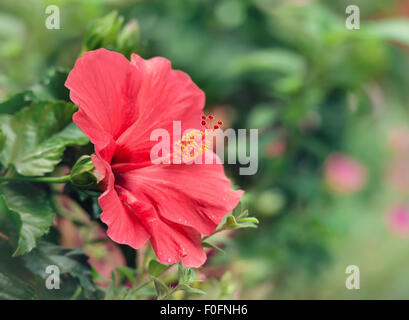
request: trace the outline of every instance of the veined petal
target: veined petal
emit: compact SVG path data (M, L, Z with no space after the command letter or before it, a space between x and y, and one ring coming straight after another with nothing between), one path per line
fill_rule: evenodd
M230 180L225 175L222 164L175 164L173 165L155 165L132 170L115 173L116 179L116 185L120 186L148 202L155 208L159 216L177 224L193 228L205 236L210 235L215 229L225 215L233 210L240 201L243 191L233 191Z
M128 60L121 54L103 49L83 53L83 56L77 60L74 67L67 78L65 85L70 91L70 98L79 108L79 112L74 119L81 129L86 133L98 149L100 138L97 133L98 131L110 134L114 140L119 136L132 124L136 121L137 115L136 101L142 79L138 73L136 68L132 66Z
M117 243L126 244L136 249L140 248L149 240L150 236L146 229L143 226L135 213L123 202L121 200L114 186L114 177L110 167L105 161L95 155L92 159L95 166L102 175L105 182L105 191L98 199L100 206L103 211L100 217L101 219L108 227L107 233L110 238Z
M199 128L202 112L204 105L204 93L194 83L186 73L171 68L171 63L165 58L157 57L147 60L145 60L134 54L132 56L132 64L143 79L137 97L137 120L125 131L121 135L117 140L118 150L115 155L114 163L119 163L124 162L133 163L146 160L152 147L156 142L150 140L150 135L154 129L166 129L171 138L173 135L173 121L180 121L182 134L186 129L192 129Z

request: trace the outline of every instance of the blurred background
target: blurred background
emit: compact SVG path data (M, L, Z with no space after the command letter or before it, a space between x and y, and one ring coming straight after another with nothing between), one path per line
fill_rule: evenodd
M199 272L209 298L270 299L374 299L409 298L409 71L409 0L356 0L352 2L360 8L360 30L349 30L345 27L347 0L198 0L142 1L1 0L0 5L0 101L20 91L35 88L50 68L71 69L80 52L101 47L116 50L128 56L132 51L146 58L160 55L171 60L174 68L186 71L206 94L206 113L223 122L224 128L259 128L259 169L255 176L240 176L237 167L226 164L226 171L236 186L246 191L242 204L261 222L257 230L240 231L219 238L226 254L210 255L209 261ZM109 275L112 267L126 263L122 252L112 242L107 247L88 248L84 234L91 234L70 220L88 219L86 212L68 205L67 209L76 219L60 218L58 224L63 245L84 247L100 273ZM60 30L50 30L45 27L47 5L57 5L60 10ZM348 290L345 286L347 265L360 267L360 290Z

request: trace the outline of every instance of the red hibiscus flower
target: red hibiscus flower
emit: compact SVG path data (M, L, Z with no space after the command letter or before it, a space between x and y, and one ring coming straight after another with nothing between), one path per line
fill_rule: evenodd
M108 236L117 243L127 244L136 249L141 248L149 239L158 258L162 263L171 264L181 261L185 266L198 267L205 262L206 256L201 245L201 235L207 236L213 233L223 217L238 204L243 191L234 191L220 164L153 164L150 158L151 149L158 142L150 140L151 132L158 128L167 129L172 140L172 131L173 121L181 121L182 132L187 129L199 129L205 99L204 94L193 82L187 74L171 68L170 62L166 58L156 57L146 61L134 53L130 62L120 54L103 49L84 53L82 58L78 59L65 84L70 91L70 98L80 108L73 116L74 121L89 138L95 147L95 154L92 159L104 189L98 201L102 209L101 220L108 225Z

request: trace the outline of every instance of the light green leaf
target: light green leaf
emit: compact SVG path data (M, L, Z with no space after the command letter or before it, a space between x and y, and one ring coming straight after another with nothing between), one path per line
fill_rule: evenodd
M124 266L117 266L116 269L121 279L126 279L130 281L133 287L134 286L136 285L134 270L128 267Z
M159 298L165 296L169 293L169 289L165 283L161 280L159 278L153 277L152 277L157 294L157 295Z
M162 264L155 260L151 260L149 263L149 267L148 267L150 275L156 277L163 273L168 267L168 266Z
M199 289L192 287L191 287L187 285L181 285L177 287L179 288L179 289L189 293L200 294L205 294L207 293Z
M5 135L1 130L0 128L0 151L2 150L5 145L6 140L6 136Z
M29 184L23 183L8 183L0 185L0 192L8 209L8 214L18 230L18 241L16 249L13 256L21 255L31 251L37 245L40 238L47 233L53 221L55 216L48 199L43 191Z
M388 20L383 20L371 23L365 26L367 28L365 29L371 35L379 39L384 40L401 42L401 43L409 45L409 21L405 19L392 19Z
M270 49L265 49L253 52L236 58L231 61L229 66L233 74L239 74L247 72L262 71L278 72L280 73L291 74L302 73L306 64L301 56L294 51L272 48Z
M48 172L53 171L55 165L59 163L66 146L73 145L83 145L87 143L88 139L75 124L71 121L72 115L77 108L71 103L59 102L43 102L35 102L19 111L14 116L6 115L0 116L0 128L6 136L6 144L4 148L0 153L0 161L5 167L14 166L17 172L22 175L29 176L41 176Z
M212 243L204 241L202 243L203 248L204 247L211 248L216 250L224 254L225 254L225 251L216 245Z

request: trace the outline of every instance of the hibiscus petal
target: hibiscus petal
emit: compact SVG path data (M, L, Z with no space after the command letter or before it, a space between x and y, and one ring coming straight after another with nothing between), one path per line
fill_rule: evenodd
M123 162L134 163L140 161L145 161L149 156L150 149L156 143L150 140L150 136L153 130L159 128L167 130L172 138L173 128L173 121L180 121L182 133L185 130L199 128L203 108L205 99L204 94L194 83L186 73L171 68L171 63L165 58L157 57L146 60L134 54L132 56L132 64L138 72L142 80L137 99L137 112L138 116L136 122L125 131L122 134L117 140L118 149L115 155L114 163L119 163Z
M126 244L136 249L142 248L149 239L151 237L133 211L123 203L114 187L114 177L110 167L104 160L97 156L93 156L92 159L96 168L101 174L106 184L106 191L99 197L98 201L103 211L100 217L103 222L108 225L108 229L107 233L110 238L117 243Z
M206 236L212 234L225 215L233 210L240 201L243 191L234 191L229 180L224 173L223 165L217 164L181 164L179 165L155 165L128 171L115 172L116 184L129 191L140 199L146 199L157 209L159 216L177 224L193 228Z
M199 267L206 261L206 255L202 247L201 235L194 229L173 223L159 216L156 210L152 204L146 201L141 201L130 192L122 187L117 187L120 196L133 210L150 234L151 236L150 240L156 255L161 263L168 264L178 263L181 259L184 265L188 267Z
M121 54L103 49L83 53L83 56L77 60L74 67L70 73L65 84L70 91L70 98L79 107L80 111L74 119L79 126L95 145L98 149L100 138L96 133L99 131L108 133L115 139L136 120L137 114L137 109L135 106L137 96L141 82L141 80L135 67ZM80 118L84 118L83 122Z

